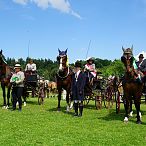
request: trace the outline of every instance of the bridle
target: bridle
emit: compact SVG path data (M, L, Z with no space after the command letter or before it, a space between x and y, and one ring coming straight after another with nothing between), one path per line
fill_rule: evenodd
M63 79L67 78L70 72L69 67L68 65L66 68L66 64L64 67L63 65L64 65L63 61L64 57L68 58L67 57L66 55L60 55L56 58L59 60L59 69L57 73L58 77L62 79ZM67 68L67 74L65 76L61 76L59 73L59 72L64 70L65 69ZM65 61L65 63L66 63L66 62Z

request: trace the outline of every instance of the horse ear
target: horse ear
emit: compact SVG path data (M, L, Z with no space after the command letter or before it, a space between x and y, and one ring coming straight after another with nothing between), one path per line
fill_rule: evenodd
M68 47L65 51L65 54L67 54Z
M132 44L131 51L133 51L133 46Z
M124 53L125 51L125 50L122 45L122 49Z
M1 48L0 54L2 54L2 50Z
M61 52L59 48L58 47L59 55Z

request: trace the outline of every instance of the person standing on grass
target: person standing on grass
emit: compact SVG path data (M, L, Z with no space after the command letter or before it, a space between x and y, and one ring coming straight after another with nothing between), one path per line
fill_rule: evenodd
M73 74L72 81L72 89L71 87L72 91L72 95L74 102L74 106L75 112L74 116L78 116L81 117L83 112L83 108L84 92L85 80L85 76L83 72L81 70L81 64L78 60L75 64L75 73ZM78 112L78 107L79 109L79 115Z
M15 72L12 76L10 80L10 81L12 85L12 99L13 103L12 101L13 105L12 110L16 110L16 104L18 100L19 106L19 111L23 110L22 109L22 98L21 98L23 93L24 83L24 77L25 79L24 74L25 73L21 71L21 65L17 63L14 68L15 70Z

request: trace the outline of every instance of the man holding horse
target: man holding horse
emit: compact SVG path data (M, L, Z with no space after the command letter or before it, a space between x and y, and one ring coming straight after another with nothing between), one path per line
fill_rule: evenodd
M85 76L83 72L81 70L81 64L78 60L75 64L75 73L73 74L72 81L72 94L74 101L74 106L75 112L74 116L78 116L81 117L83 112L83 108L84 92L85 80ZM78 112L78 107L79 109L79 115Z
M22 109L22 98L21 98L23 93L24 83L24 74L21 70L21 66L20 64L16 64L14 68L15 70L15 72L12 76L10 80L10 81L12 85L12 93L13 105L13 109L11 110L16 110L16 104L18 100L19 106L19 111L23 110Z

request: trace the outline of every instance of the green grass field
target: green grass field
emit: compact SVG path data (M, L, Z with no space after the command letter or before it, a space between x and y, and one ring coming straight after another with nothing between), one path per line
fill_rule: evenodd
M69 146L73 145L90 146L118 146L126 146L135 146L146 146L146 105L142 104L141 108L142 114L142 119L143 123L141 125L137 125L135 115L130 120L128 124L123 123L124 115L124 111L122 106L120 114L116 114L115 107L109 110L104 108L100 110L96 110L93 101L90 101L88 106L84 108L83 117L79 118L73 116L74 110L66 114L65 108L66 102L64 101L61 102L62 108L61 112L56 112L57 102L57 98L45 99L45 105L38 105L37 98L28 98L27 106L22 108L22 112L8 110L0 108L0 146L46 146L54 146L52 145L61 146ZM2 106L2 97L0 97L0 103Z

